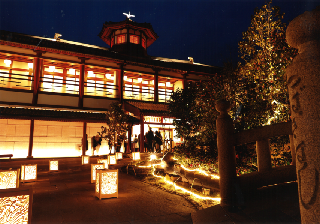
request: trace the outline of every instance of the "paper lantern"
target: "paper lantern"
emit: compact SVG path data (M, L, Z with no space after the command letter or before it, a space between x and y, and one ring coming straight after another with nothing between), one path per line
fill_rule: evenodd
M104 169L104 165L105 166L102 162L101 164L91 164L91 183L94 183L96 180L96 170L99 169Z
M33 181L37 180L37 164L30 164L26 165L21 165L21 178L22 182L29 181Z
M116 155L108 155L108 164L117 164Z
M103 163L104 164L104 168L107 169L108 169L108 159L97 159L97 163L100 164L98 163Z
M0 173L0 189L17 188L19 188L19 181L20 169L13 170L11 169L9 170L1 170Z
M132 152L132 159L135 160L140 160L140 152Z
M116 158L117 160L122 159L123 159L123 153L119 152L116 152Z
M118 170L100 169L96 171L96 176L95 193L96 197L98 197L101 201L101 198L110 198L114 197L118 198Z
M4 189L0 190L0 223L13 223L11 224L20 223L31 223L32 211L32 205L33 193L32 189L14 188L16 189Z
M58 171L58 160L49 160L49 170L52 171Z
M89 164L89 159L90 157L86 155L82 155L82 165Z

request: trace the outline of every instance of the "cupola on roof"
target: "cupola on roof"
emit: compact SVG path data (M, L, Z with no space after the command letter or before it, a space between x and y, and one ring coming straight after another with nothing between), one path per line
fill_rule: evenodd
M137 56L141 56L141 54L145 56L147 55L146 50L158 37L158 36L154 31L150 23L138 23L131 20L130 17L127 17L126 20L119 22L105 22L98 36L107 44L112 48L110 49L120 53L131 54L136 54Z

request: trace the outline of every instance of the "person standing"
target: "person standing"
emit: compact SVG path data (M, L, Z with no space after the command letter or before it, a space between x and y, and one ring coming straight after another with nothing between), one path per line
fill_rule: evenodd
M134 151L137 152L139 151L139 141L137 136L136 133L133 141L134 145L133 143L134 147Z
M154 134L151 128L149 126L149 130L146 135L148 148L148 152L152 152L153 146Z

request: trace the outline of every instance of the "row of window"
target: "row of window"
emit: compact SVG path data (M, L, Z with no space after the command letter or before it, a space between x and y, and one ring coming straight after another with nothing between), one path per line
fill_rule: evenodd
M44 60L40 82L40 90L46 92L77 94L79 93L79 80L80 70L78 65L69 65L65 63L60 63L56 62L53 66L52 62ZM85 66L84 94L86 95L116 98L117 96L117 73L115 70L96 67ZM7 88L32 90L33 72L33 63L28 61L20 61L4 59L0 59L0 87ZM124 99L130 99L148 101L154 101L154 89L155 87L153 75L129 72L125 71L123 80L124 84L123 89L123 93ZM173 91L178 88L182 88L182 80L159 77L158 82L158 97L160 102L165 102L169 100Z

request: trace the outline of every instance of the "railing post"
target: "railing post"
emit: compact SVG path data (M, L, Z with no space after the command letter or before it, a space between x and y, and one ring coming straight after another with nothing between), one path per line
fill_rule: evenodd
M235 150L234 143L234 130L232 118L227 114L230 109L230 103L221 99L220 101L217 101L215 106L217 111L221 112L216 121L217 136L218 158L219 166L220 182L220 186L221 206L229 207L234 205L235 199L235 192L236 170Z
M291 21L286 31L286 38L289 45L298 49L299 53L287 69L286 72L291 110L293 138L296 151L296 166L298 185L301 223L319 223L320 217L320 134L319 130L320 124L320 119L319 115L320 107L320 41L320 8L319 6L314 10L308 13L308 11Z
M257 157L258 171L261 172L268 171L272 169L271 162L271 155L269 145L270 144L268 139L262 139L257 141L256 142L256 149Z

